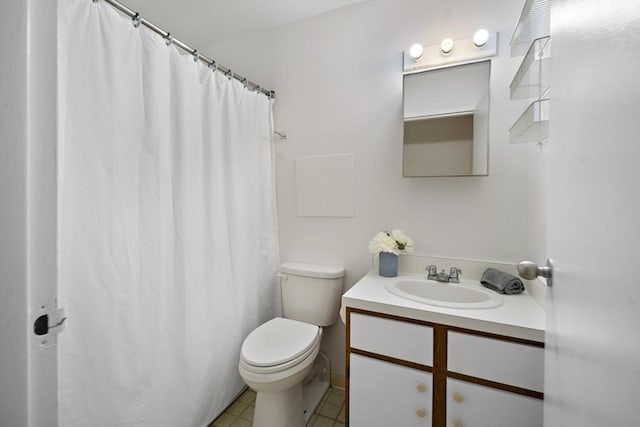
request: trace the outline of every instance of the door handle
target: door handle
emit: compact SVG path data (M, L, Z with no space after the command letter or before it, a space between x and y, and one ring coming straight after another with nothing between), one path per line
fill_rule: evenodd
M530 261L522 261L518 263L517 268L519 275L523 278L529 280L533 280L539 277L544 277L547 281L547 286L551 287L553 283L553 273L554 267L552 259L548 258L546 262L546 266L540 266Z

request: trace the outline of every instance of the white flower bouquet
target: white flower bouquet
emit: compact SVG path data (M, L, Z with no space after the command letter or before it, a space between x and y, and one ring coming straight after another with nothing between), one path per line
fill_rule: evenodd
M375 255L384 252L392 253L399 256L400 251L404 251L408 253L412 253L414 244L413 240L404 234L402 230L395 229L390 232L386 231L379 232L369 243L368 247L370 252Z

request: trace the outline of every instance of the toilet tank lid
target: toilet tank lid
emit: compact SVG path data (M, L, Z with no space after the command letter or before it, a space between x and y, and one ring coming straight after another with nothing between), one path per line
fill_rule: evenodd
M281 264L281 272L283 273L297 275L307 277L332 279L344 277L344 269L339 267L334 267L319 265L294 262L286 262Z

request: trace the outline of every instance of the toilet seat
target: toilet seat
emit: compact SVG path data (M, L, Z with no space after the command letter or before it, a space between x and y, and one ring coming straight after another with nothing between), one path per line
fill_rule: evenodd
M241 360L245 369L252 372L266 374L286 370L300 363L316 351L319 346L322 333L322 329L317 326L294 320L277 317L263 324L250 333L244 341L241 350Z

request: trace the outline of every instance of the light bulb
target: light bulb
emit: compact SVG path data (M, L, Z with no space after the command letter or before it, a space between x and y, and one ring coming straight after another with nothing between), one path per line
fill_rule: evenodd
M441 52L446 55L450 54L453 49L454 45L454 43L452 39L451 38L447 38L441 41Z
M476 31L473 37L473 41L475 46L479 48L484 46L488 41L490 36L489 32L485 29L481 29L477 31Z
M416 61L421 58L423 51L423 46L417 43L411 46L409 50L409 54L411 58L415 61Z

